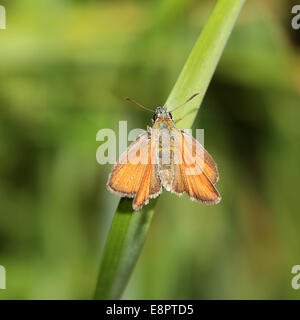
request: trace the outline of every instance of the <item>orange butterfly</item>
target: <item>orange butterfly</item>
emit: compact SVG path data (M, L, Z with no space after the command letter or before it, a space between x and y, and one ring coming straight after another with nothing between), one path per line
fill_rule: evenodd
M217 204L221 199L220 195L215 186L218 180L218 174L217 167L213 159L200 143L189 134L182 130L177 129L171 115L165 106L156 108L153 118L153 127L148 127L146 131L139 136L127 149L120 157L119 161L115 164L109 176L107 184L107 189L123 197L134 198L132 206L135 211L140 210L144 205L148 204L150 198L155 198L161 194L163 186L168 191L181 196L186 191L190 199L207 204ZM141 105L130 98L125 98L128 100L147 110L154 111ZM180 107L199 94L195 94L183 104L178 107Z

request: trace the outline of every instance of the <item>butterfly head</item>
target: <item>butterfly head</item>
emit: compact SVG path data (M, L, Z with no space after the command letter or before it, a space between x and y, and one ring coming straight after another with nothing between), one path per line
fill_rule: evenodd
M172 120L172 115L171 113L167 111L167 107L165 106L158 106L155 110L155 112L152 120L154 124L158 119L161 120Z

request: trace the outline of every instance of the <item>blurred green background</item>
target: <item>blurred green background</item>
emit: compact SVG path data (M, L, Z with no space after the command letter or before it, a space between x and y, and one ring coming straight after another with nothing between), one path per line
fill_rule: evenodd
M96 132L104 127L118 130L118 120L128 120L128 130L150 124L151 114L122 100L127 95L152 108L164 103L182 67L216 1L177 0L133 1L10 0L0 2L6 9L8 29L0 31L0 262L7 270L7 290L0 290L0 299L88 299L93 297L102 249L119 198L106 190L105 184L111 165L98 165L95 158L97 147ZM129 299L275 299L300 299L300 292L291 288L291 267L300 263L300 212L299 207L300 121L300 32L291 28L291 8L297 1L277 0L246 2L210 85L194 126L205 129L205 145L218 164L220 175L218 187L223 199L217 206L206 206L192 202L185 196L180 198L165 191L161 196L141 255L123 297Z

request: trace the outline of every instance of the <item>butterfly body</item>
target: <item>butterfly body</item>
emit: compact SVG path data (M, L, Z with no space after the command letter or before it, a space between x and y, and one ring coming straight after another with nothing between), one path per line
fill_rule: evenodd
M121 156L118 162L113 168L108 180L107 186L109 190L122 196L134 198L133 205L133 210L140 210L144 205L148 204L150 198L156 198L162 191L162 187L171 192L180 195L186 192L191 199L200 202L208 204L218 203L221 198L217 190L214 186L218 179L218 173L216 165L212 158L196 139L184 131L177 129L171 115L165 107L156 107L153 119L153 128L150 127L136 139Z
M172 190L171 189L174 173L173 166L174 168L174 147L175 139L171 132L176 128L174 124L169 115L165 117L158 117L154 123L153 127L153 131L157 130L156 144L158 145L158 153L157 158L159 159L157 168L161 183L164 188L168 191Z

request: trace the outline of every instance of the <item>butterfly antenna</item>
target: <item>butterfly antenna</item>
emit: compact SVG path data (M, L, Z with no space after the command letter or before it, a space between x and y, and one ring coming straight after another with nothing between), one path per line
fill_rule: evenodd
M134 100L128 97L127 97L123 99L131 102L144 109L153 113L155 113L155 111L142 105Z
M179 108L183 106L190 101L195 97L199 95L199 93L196 93L194 94L187 100L182 104L178 106L174 109L170 112L173 112Z

